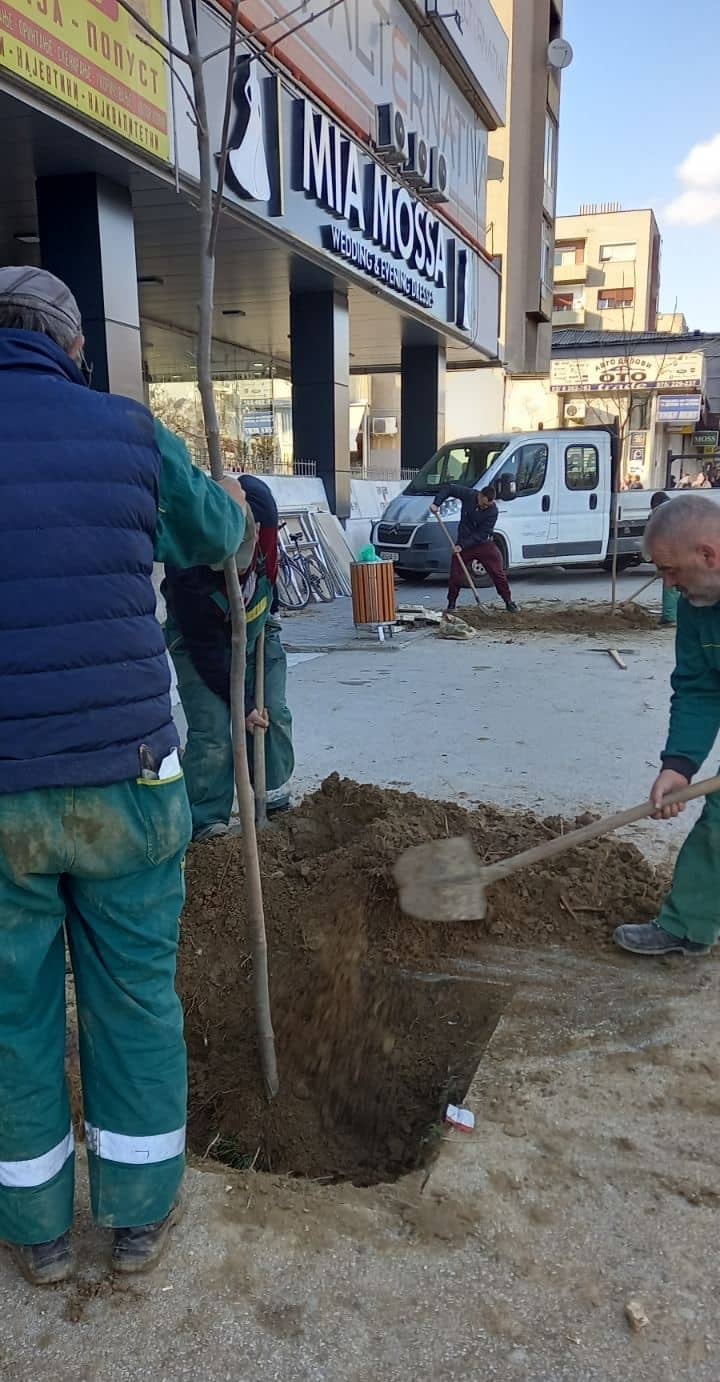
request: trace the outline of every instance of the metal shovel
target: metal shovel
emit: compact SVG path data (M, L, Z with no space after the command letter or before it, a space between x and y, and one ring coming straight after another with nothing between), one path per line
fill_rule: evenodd
M408 848L397 860L394 870L402 911L415 918L432 921L466 921L483 919L486 914L486 890L497 881L639 820L655 815L658 810L651 801L619 812L491 865L482 865L470 838L466 836L452 837ZM683 803L720 791L720 776L714 776L667 795L663 804Z

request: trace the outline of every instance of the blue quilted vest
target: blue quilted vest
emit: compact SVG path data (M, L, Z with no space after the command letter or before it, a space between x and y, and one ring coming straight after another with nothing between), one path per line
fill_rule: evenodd
M88 390L78 369L50 339L40 334L0 329L0 794L39 788L106 785L138 775L140 743L159 761L179 742L171 717L168 668L162 632L155 616L155 593L151 582L160 467L151 414L136 401Z

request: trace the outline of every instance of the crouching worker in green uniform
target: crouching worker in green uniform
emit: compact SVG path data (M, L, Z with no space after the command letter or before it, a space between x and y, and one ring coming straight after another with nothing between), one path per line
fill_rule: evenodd
M227 833L235 791L230 711L231 624L223 572L205 567L184 571L167 564L163 592L167 605L166 641L176 669L179 690L189 731L183 766L192 813L194 841L201 841ZM289 784L294 768L291 715L286 702L287 660L281 643L275 586L278 566L278 512L270 488L255 476L242 476L242 484L258 533L253 553L238 553L247 622L247 663L245 708L250 770L253 764L252 735L256 730L264 735L268 816L289 806ZM255 705L256 655L259 637L264 630L265 706Z
M84 342L78 305L66 285L46 271L0 267L0 959L0 1237L32 1284L63 1282L72 1271L74 1140L65 1074L65 937L74 971L91 1206L97 1224L113 1231L109 1247L115 1272L141 1272L156 1263L175 1218L184 1165L187 1082L182 1010L174 985L185 854L192 827L170 703L170 672L152 584L153 560L184 566L222 562L238 550L245 527L245 497L237 484L217 485L193 467L186 449L139 402L89 389L77 363Z
M707 497L697 494L677 497L655 509L645 532L645 554L654 562L667 588L677 588L680 593L677 615L676 655L668 739L662 755L662 769L650 792L660 818L674 817L685 807L663 805L666 795L687 786L711 751L720 726L720 506ZM720 936L720 794L708 796L700 818L690 832L678 856L672 886L656 920L648 924L625 924L616 929L615 940L621 947L640 955L662 955L677 951L689 956L704 956Z

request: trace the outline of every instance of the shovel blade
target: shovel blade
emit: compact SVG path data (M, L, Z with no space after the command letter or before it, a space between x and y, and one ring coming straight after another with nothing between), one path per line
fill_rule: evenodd
M398 858L394 870L394 876L399 892L400 906L405 913L419 920L438 921L468 921L484 919L486 907L482 868L470 838L462 835L411 847Z

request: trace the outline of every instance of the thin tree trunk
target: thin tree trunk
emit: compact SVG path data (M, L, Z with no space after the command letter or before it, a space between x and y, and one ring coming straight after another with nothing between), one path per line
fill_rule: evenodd
M613 547L611 569L611 613L615 612L617 601L618 549L618 524L619 494L617 488L620 482L620 467L618 467L618 475L616 479L616 486L612 493L612 497L610 521L610 531Z
M268 1100L278 1093L279 1084L270 1003L267 942L255 818L255 808L248 761L245 722L245 683L247 660L247 631L245 609L234 556L226 564L224 570L232 627L230 692L234 766L241 821L253 966L255 1012L261 1069ZM213 166L202 55L199 46L192 0L181 0L198 125L197 132L200 181L200 292L198 312L198 385L202 404L211 474L220 481L224 472L217 407L213 387L211 362L215 272L215 242L219 212L214 217ZM232 74L230 70L224 125L226 143ZM219 180L216 197L222 197L222 184ZM227 153L221 150L221 169Z

